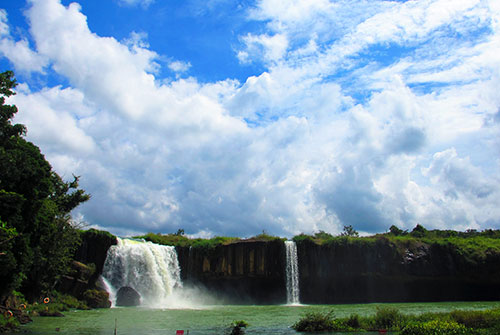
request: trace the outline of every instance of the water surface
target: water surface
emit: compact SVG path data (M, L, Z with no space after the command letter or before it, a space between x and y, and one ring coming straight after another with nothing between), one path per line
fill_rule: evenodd
M500 307L500 302L450 302L448 303L412 303L378 304L326 305L309 305L289 306L283 305L261 306L208 306L197 309L154 309L139 307L117 308L82 311L73 311L65 312L66 317L62 318L48 317L35 317L33 322L22 327L22 333L29 335L55 335L59 334L104 335L113 335L116 321L117 327L117 335L136 335L175 334L177 330L185 330L185 335L189 329L189 335L214 334L225 334L229 324L235 320L246 320L250 325L245 334L299 334L289 327L298 320L305 312L321 311L325 312L333 310L336 317L345 317L355 313L362 316L375 314L377 306L392 306L407 314L415 314L427 312L445 312L457 309L484 309Z

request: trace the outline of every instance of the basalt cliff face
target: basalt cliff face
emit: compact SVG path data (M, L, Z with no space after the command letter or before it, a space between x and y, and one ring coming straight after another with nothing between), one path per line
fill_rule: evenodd
M283 242L279 240L273 241L242 241L225 245L221 245L209 250L201 248L178 247L177 249L182 279L185 285L203 286L210 292L231 303L252 303L269 304L286 302L285 267L285 248Z
M393 241L382 236L375 238L339 238L330 243L318 244L308 239L297 241L300 295L300 303L314 304L381 302L454 301L475 300L500 300L500 252L490 249L477 259L450 244L426 243L415 239L410 243ZM286 304L286 261L285 246L282 240L263 241L255 240L245 240L209 248L197 247L176 247L182 280L185 286L204 287L211 293L229 303ZM102 236L92 236L80 247L79 262L96 264L96 275L101 273L107 250L116 241Z
M383 238L367 243L350 243L346 238L345 243L335 243L328 245L318 245L308 240L298 244L298 250L300 274L300 295L302 303L407 302L430 301L500 300L500 254L492 252L479 261L468 259L456 249L448 245L428 244L413 245L409 247L394 244Z

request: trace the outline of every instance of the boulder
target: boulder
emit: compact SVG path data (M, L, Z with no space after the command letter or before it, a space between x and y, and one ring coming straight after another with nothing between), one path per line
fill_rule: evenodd
M132 287L124 286L126 287L121 287L118 291L116 297L116 305L119 306L136 306L140 305L140 296L138 292L134 289Z

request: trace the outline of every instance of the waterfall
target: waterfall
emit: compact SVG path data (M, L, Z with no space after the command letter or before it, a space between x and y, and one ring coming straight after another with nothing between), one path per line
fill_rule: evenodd
M102 275L108 287L110 294L116 292L120 287L127 286L131 287L137 291L141 297L141 303L144 305L164 305L172 294L175 288L182 288L182 282L180 276L180 269L175 248L171 246L164 246L152 243L118 238L118 244L109 248Z
M285 241L286 255L286 277L287 299L287 304L299 304L299 284L298 261L296 242L292 241Z

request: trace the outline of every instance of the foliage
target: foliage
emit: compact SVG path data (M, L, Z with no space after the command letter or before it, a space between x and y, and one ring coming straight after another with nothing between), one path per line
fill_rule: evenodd
M427 229L425 229L422 225L418 224L417 225L412 231L410 234L415 237L424 237L428 233Z
M314 234L314 239L319 240L327 240L333 238L333 235L332 235L321 230L320 231Z
M91 308L110 308L109 295L107 292L94 289L93 290L89 290L85 291L83 295L83 299L87 305Z
M451 319L460 324L464 325L465 327L477 329L482 328L491 328L495 327L500 328L500 309L491 309L493 310L481 311L474 311L456 310L450 313Z
M330 331L334 331L336 327L335 326L335 321L333 311L323 313L321 312L310 312L305 314L299 321L292 325L292 328L297 331L311 332Z
M314 312L308 313L291 327L297 331L312 332L322 331L357 332L363 332L367 330L376 330L385 329L393 331L401 331L400 335L463 335L467 334L474 335L478 334L485 335L499 334L500 326L500 309L496 309L476 311L467 311L461 310L444 313L426 313L418 315L403 315L397 309L390 307L378 307L374 315L366 317L359 317L356 313L346 318L334 318L332 310L328 313Z
M240 335L244 334L244 328L248 327L249 324L245 321L244 320L240 320L238 321L233 321L230 326L230 335Z
M348 327L355 329L357 329L361 328L361 323L359 315L355 314L353 314L349 316L345 323Z
M341 236L358 237L359 237L359 233L354 229L352 225L344 225L343 230L343 232L339 235Z
M81 203L89 199L88 195L78 187L78 177L74 176L72 182L64 182L52 169L38 147L24 139L27 127L17 124L12 124L11 120L17 112L16 106L5 104L6 98L14 94L13 89L17 85L12 72L8 71L0 74L0 282L7 284L0 287L0 302L13 290L20 288L28 299L34 299L43 291L49 291L54 288L60 276L67 271L70 258L79 241L78 236L72 224L70 212Z
M145 235L135 237L137 238L141 238L147 241L163 245L198 248L206 250L211 250L220 245L225 245L239 240L239 238L229 237L220 237L220 236L209 239L203 239L199 238L191 239L183 235L179 234L160 234L148 233Z
M403 324L405 319L403 314L395 308L391 307L377 307L377 310L373 320L373 324L374 328L379 329L392 329L396 330L400 329Z
M80 309L85 310L89 309L85 302L81 301L70 295L65 294L61 294L56 291L52 291L51 293L44 297L38 299L37 301L30 305L28 305L28 310L31 314L36 315L45 312L49 314L55 314L72 309ZM44 299L49 298L49 302L45 304Z
M203 239L199 238L191 240L192 241L191 245L193 248L197 248L205 250L212 250L216 247L220 245L226 245L235 242L239 240L239 238L227 237L213 237L215 238L207 239Z
M10 317L6 316L1 313L0 314L0 333L4 332L13 331L18 329L20 325L19 321L14 317Z
M308 235L304 234L300 234L293 237L293 241L297 243L305 243L309 242L310 243L314 243L321 244L319 241L315 240L313 236Z
M389 229L389 233L395 236L399 236L406 235L408 232L401 229L394 225L392 225Z
M404 327L400 334L403 335L472 335L479 333L475 330L468 328L461 324L451 321L434 320L426 322L413 322Z
M262 233L250 238L250 240L265 241L270 241L283 240L287 240L276 236L268 235L264 230Z
M80 239L85 240L83 239L92 240L103 240L116 241L116 236L115 236L107 231L94 229L95 228L91 228L87 230L78 230L80 237Z

